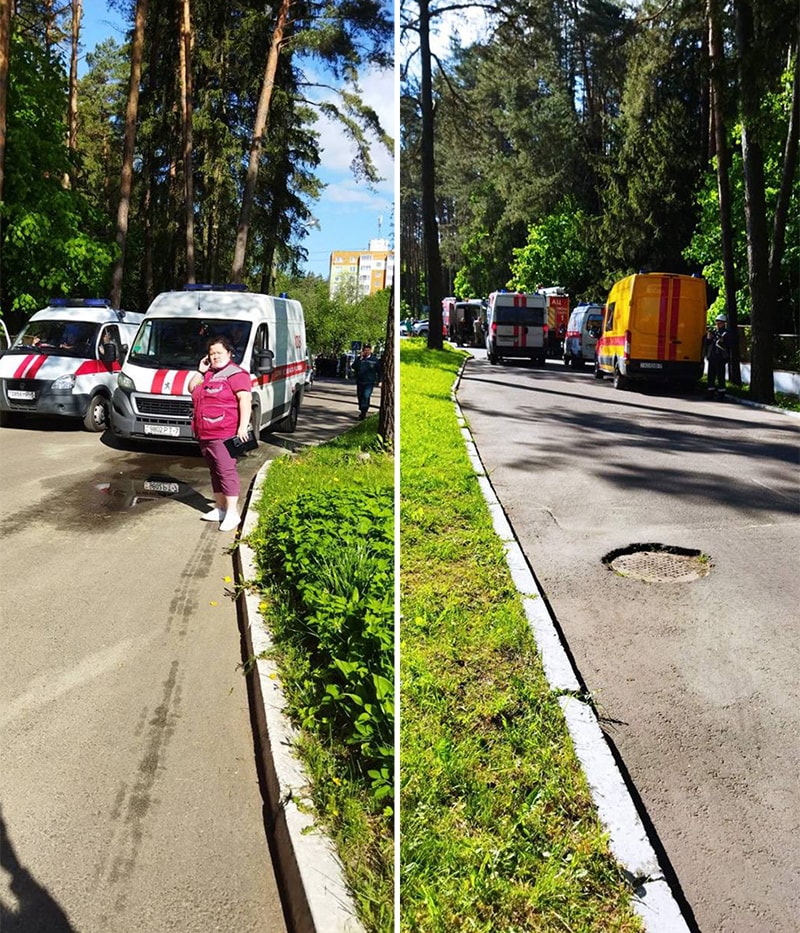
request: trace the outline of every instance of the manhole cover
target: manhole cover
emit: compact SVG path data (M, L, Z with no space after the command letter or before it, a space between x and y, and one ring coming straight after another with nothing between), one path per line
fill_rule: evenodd
M711 568L710 559L699 551L658 544L637 544L609 553L602 561L611 569L622 576L635 578L653 583L689 582L707 576Z

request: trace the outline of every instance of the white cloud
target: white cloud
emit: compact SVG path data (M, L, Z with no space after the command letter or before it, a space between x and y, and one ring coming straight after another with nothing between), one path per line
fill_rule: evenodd
M386 133L394 139L396 130L395 91L394 71L371 70L361 75L360 84L363 101L376 112ZM352 161L356 153L355 144L345 135L340 124L321 114L314 128L320 135L319 145L322 152L322 170L336 174L350 174ZM371 154L378 173L391 184L394 174L393 154L387 151L383 144L373 137L371 141ZM308 93L313 99L336 102L335 92L321 88L313 89ZM324 83L326 79L320 78L320 83ZM307 75L311 80L315 80L313 76Z

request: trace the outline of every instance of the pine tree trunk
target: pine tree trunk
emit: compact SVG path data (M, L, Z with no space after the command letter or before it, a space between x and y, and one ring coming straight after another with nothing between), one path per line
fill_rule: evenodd
M259 162L268 121L271 98L279 57L292 0L282 0L269 51L260 95L255 120L248 167L244 187L231 274L231 283L241 283L243 275L251 210L254 201Z
M133 164L135 148L136 129L144 36L144 30L147 16L148 0L137 0L133 41L131 45L131 69L130 84L126 112L122 167L120 185L120 199L118 208L116 241L119 248L119 255L113 271L111 293L110 297L113 308L120 306L133 174Z
M430 26L431 14L428 0L419 0L419 20L421 75L421 183L423 226L423 237L425 245L429 327L427 345L429 349L442 349L443 344L442 329L442 271L435 194L434 121L432 83L432 61L430 45Z
M718 0L709 0L707 9L709 37L709 51L711 71L711 107L717 165L717 178L726 315L730 332L734 335L730 364L730 379L735 385L742 386L741 376L736 299L736 287L729 173L730 159L723 109L724 59L719 13Z
M774 402L774 308L769 277L769 254L765 198L764 157L758 134L759 110L759 87L751 61L751 51L756 44L751 0L738 0L736 7L736 34L739 57L739 85L741 109L743 170L748 267L748 278L752 311L752 337L750 394L755 400L766 403Z
M77 148L77 120L78 98L78 65L79 41L82 11L82 0L72 0L71 9L72 16L71 29L71 47L69 85L68 124L68 134L67 143L70 156L74 158ZM72 187L74 180L71 176L74 171L74 163L71 163L70 173L65 175L64 182L65 187Z
M181 98L183 141L184 196L185 206L186 268L186 282L195 284L194 224L193 165L192 155L193 137L193 124L192 53L193 45L190 0L182 0L181 9L180 47L179 52L181 79Z

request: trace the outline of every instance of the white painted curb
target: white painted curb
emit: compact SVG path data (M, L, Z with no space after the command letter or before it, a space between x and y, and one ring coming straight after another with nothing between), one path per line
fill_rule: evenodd
M297 933L364 933L332 842L317 827L312 817L308 778L293 749L297 733L284 713L286 703L275 664L257 656L272 647L272 640L261 618L259 596L250 592L247 583L257 576L255 555L243 539L255 529L259 516L247 508L241 530L241 539L234 555L239 610L241 614L248 656L255 659L252 674L252 681L258 742L266 783L266 807L274 837L278 871L285 899L284 907L291 920L290 928ZM267 461L259 471L252 486L247 505L258 499L271 461Z
M577 673L567 653L523 552L504 512L476 448L457 399L457 391L467 360L464 360L450 393L468 453L490 511L494 528L503 544L513 581L518 591L538 649L548 683L553 691L562 694L558 699L577 755L583 769L601 822L608 833L611 851L626 872L638 882L632 904L648 933L690 933L690 929L669 886L665 880L656 855L623 776L618 767L592 707L577 696L581 689Z

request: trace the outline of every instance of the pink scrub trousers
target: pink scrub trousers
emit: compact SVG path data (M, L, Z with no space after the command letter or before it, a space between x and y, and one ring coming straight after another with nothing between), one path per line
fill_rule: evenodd
M212 489L215 493L220 493L228 497L238 497L240 493L240 482L236 460L229 452L223 439L199 439L200 449L209 466Z

